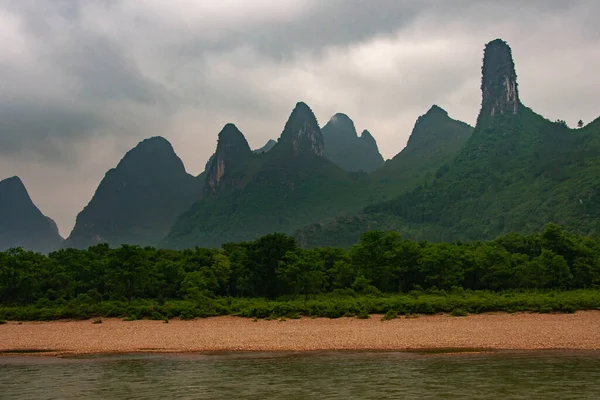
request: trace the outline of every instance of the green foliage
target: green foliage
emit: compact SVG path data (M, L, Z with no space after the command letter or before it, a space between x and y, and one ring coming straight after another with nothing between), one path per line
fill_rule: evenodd
M398 315L396 311L394 310L388 310L385 315L380 319L383 321L385 321L398 318Z
M435 105L427 113L419 117L406 146L401 152L379 169L371 174L369 182L362 184L367 186L363 191L373 194L367 200L372 204L404 194L421 185L429 187L449 171L449 165L472 134L473 128L465 123L451 119L446 111ZM374 229L385 230L395 230L404 234L408 229L405 221L388 213L380 215L370 211L355 213L338 213L329 215L330 219L309 225L305 224L295 235L303 247L312 247L325 245L349 247L357 242L361 233ZM337 197L347 197L340 191Z
M455 243L412 242L395 232L372 231L362 235L360 242L348 249L324 247L307 250L298 247L292 237L282 234L271 234L251 242L229 243L220 250L198 248L178 251L126 245L112 249L104 244L84 250L67 249L44 255L15 248L0 253L0 319L49 320L64 318L111 318L167 320L175 317L190 319L221 315L278 319L282 317L294 319L303 315L333 318L366 314L429 314L462 310L468 313L491 311L514 311L565 312L598 307L600 302L600 240L567 232L555 224L549 224L541 233L529 235L511 234L487 242Z
M460 308L456 308L455 310L454 308L450 314L450 315L454 317L460 317L467 316L468 314L466 311Z

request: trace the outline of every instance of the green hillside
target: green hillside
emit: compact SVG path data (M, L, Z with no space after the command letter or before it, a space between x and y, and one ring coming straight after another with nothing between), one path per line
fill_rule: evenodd
M475 130L453 162L437 171L432 182L423 184L414 190L388 201L367 207L361 213L326 224L309 226L299 232L298 236L305 245L312 246L323 243L347 245L356 241L361 231L376 228L397 230L415 239L441 240L477 240L491 238L503 233L512 232L529 233L538 230L547 223L554 222L582 234L593 234L598 232L600 203L600 122L596 121L581 129L571 130L562 122L552 122L538 115L521 103L518 94L515 69L510 48L504 41L496 40L486 45L482 73L482 106Z
M270 151L260 154L253 153L240 132L229 123L219 135L219 141L213 162L207 169L207 187L211 191L180 217L163 244L169 247L180 248L198 246L218 246L226 242L250 240L271 232L291 233L308 222L330 217L344 211L356 211L365 205L376 200L368 190L362 190L369 182L367 174L348 173L324 157L323 138L314 114L306 104L298 103L289 118L278 142Z

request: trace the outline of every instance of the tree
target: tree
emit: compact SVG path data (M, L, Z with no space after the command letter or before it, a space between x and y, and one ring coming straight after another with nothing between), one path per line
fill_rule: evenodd
M280 289L277 284L276 270L285 255L290 251L294 251L298 248L293 237L280 233L275 233L264 236L250 243L247 250L248 262L248 277L251 294L255 296L264 296L270 298L274 298L279 295Z
M584 124L582 120L580 119L577 124L578 128L582 128Z
M307 250L297 249L299 250L287 252L277 269L277 277L289 287L294 295L302 293L306 302L308 295L318 293L324 285L326 275L322 267L322 262L319 258L317 252L313 250Z

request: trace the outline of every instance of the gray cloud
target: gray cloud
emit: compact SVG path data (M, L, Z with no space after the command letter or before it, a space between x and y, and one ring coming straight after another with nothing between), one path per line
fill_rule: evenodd
M573 126L579 118L590 121L598 114L597 93L600 87L595 68L600 61L596 15L600 15L600 3L594 0L505 0L296 0L148 1L56 1L14 0L0 3L0 176L21 175L40 208L57 221L64 236L69 233L77 213L86 204L106 170L114 166L125 152L141 139L159 134L169 138L190 172L199 174L216 143L216 134L226 122L235 122L255 148L278 136L293 105L301 99L311 105L322 125L337 111L350 114L359 130L370 129L386 158L390 158L403 148L416 118L435 103L446 109L452 116L474 124L480 102L479 86L482 51L485 43L500 36L512 45L523 102L550 119L564 119Z

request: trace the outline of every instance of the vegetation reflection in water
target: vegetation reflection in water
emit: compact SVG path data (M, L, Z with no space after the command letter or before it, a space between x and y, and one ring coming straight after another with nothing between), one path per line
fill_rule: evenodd
M411 399L444 398L496 399L514 398L575 399L595 398L600 391L600 354L593 352L509 352L456 355L372 352L337 352L302 354L266 353L203 355L129 355L66 359L43 357L0 357L0 385L3 399L46 399L50 398L127 399L174 398L185 399L301 399L312 398L377 399L398 398Z

